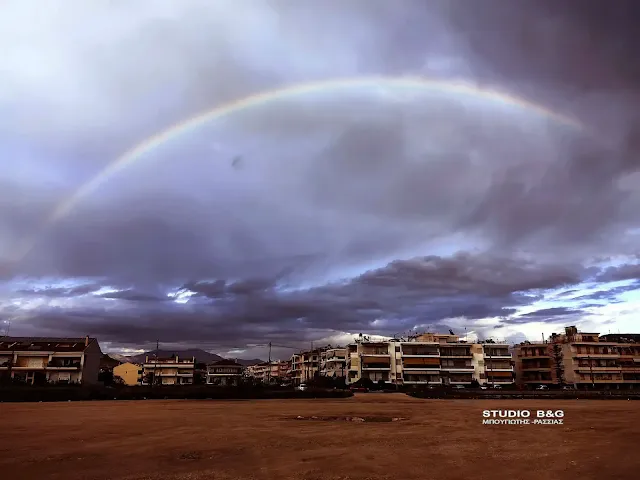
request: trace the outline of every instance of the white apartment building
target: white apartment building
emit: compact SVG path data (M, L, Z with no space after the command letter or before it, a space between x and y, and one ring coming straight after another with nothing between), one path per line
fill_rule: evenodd
M336 348L329 348L325 349L320 352L320 363L319 367L321 376L332 377L344 377L346 373L346 360L347 348L338 347Z
M506 384L513 383L513 369L507 344L474 344L461 341L458 336L449 334L433 334L427 333L414 336L406 340L375 341L361 340L347 346L346 359L346 383L351 384L365 378L377 383L381 381L397 385L457 385L470 386L475 379L482 384Z
M142 366L142 385L186 385L193 384L195 365L195 358L187 359L181 359L177 356L169 358L157 358L147 355Z

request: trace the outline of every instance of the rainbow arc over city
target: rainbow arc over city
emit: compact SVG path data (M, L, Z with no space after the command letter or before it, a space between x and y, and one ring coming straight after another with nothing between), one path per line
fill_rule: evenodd
M372 88L427 90L432 92L462 97L473 97L525 110L533 114L548 118L560 124L581 130L582 125L575 119L523 98L499 90L461 81L452 81L422 77L408 77L370 76L323 80L282 86L277 88L256 93L219 105L171 126L143 140L112 161L101 171L78 189L68 198L56 206L43 225L39 235L68 215L81 200L89 195L113 176L142 159L152 159L151 153L168 142L213 121L238 112L262 106L275 101L332 91L336 92ZM38 234L30 242L26 242L17 259L21 260L29 253L37 241Z

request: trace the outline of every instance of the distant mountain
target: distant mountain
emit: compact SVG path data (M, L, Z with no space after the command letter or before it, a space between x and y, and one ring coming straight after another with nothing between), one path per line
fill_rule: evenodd
M235 359L236 362L244 366L250 366L259 364L264 362L263 360L257 359L246 360L242 359Z
M122 363L119 359L117 359L112 356L104 353L100 361L100 368L104 370L110 370Z
M122 363L130 362L130 360L128 356L118 354L110 353L108 354L107 354L110 358Z
M159 358L169 358L176 355L181 359L190 359L195 357L196 363L211 363L222 359L221 356L199 349L189 349L185 350L157 350L159 351L154 350L130 357L128 361L135 363L144 363L146 355L151 359L155 358L156 352Z

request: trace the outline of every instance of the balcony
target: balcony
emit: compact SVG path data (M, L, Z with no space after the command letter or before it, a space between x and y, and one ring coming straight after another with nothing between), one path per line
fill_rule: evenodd
M383 371L390 370L390 365L380 364L365 364L362 366L362 370L367 371Z
M512 366L485 366L485 371L488 372L513 372L514 370Z
M575 368L575 371L578 371L582 373L589 372L614 372L616 373L621 372L622 368L619 366L612 366L608 367L596 366L591 367L589 366L579 366Z
M64 362L56 361L54 362L50 362L46 365L48 370L78 370L81 366L81 361L73 362Z
M448 367L442 366L440 371L443 371L455 373L472 373L476 370L472 367Z
M483 353L485 357L486 358L507 359L511 359L512 355L507 351L509 350L503 351L492 351L484 350Z
M616 359L620 358L620 354L616 353L588 353L590 354L584 353L573 353L574 358L579 358L584 359L588 358L597 359Z
M403 345L402 350L402 357L417 357L436 358L440 358L440 353L437 349L421 348L411 348Z
M440 353L440 357L445 358L473 358L473 357L470 351L453 352L451 351L441 351Z
M166 368L183 368L181 369L187 368L192 369L196 366L192 363L170 362L163 362L157 361L159 362L147 362L143 364L143 368L150 369L159 368L157 369Z

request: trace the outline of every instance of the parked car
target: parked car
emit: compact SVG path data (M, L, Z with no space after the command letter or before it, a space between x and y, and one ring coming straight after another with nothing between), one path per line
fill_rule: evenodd
M538 390L542 391L549 390L549 387L546 385L540 385L535 389Z
M499 390L503 388L501 385L496 385L492 386L493 389L497 389Z
M307 386L307 385L303 383L304 384L300 384L297 388L297 390L302 391L306 391L308 387Z
M466 387L463 385L461 385L457 384L459 385L454 385L453 388L456 389L463 389Z
M574 390L574 387L570 385L566 385L562 387L562 390Z
M366 387L362 387L353 386L349 387L350 391L355 392L369 392L369 389Z

